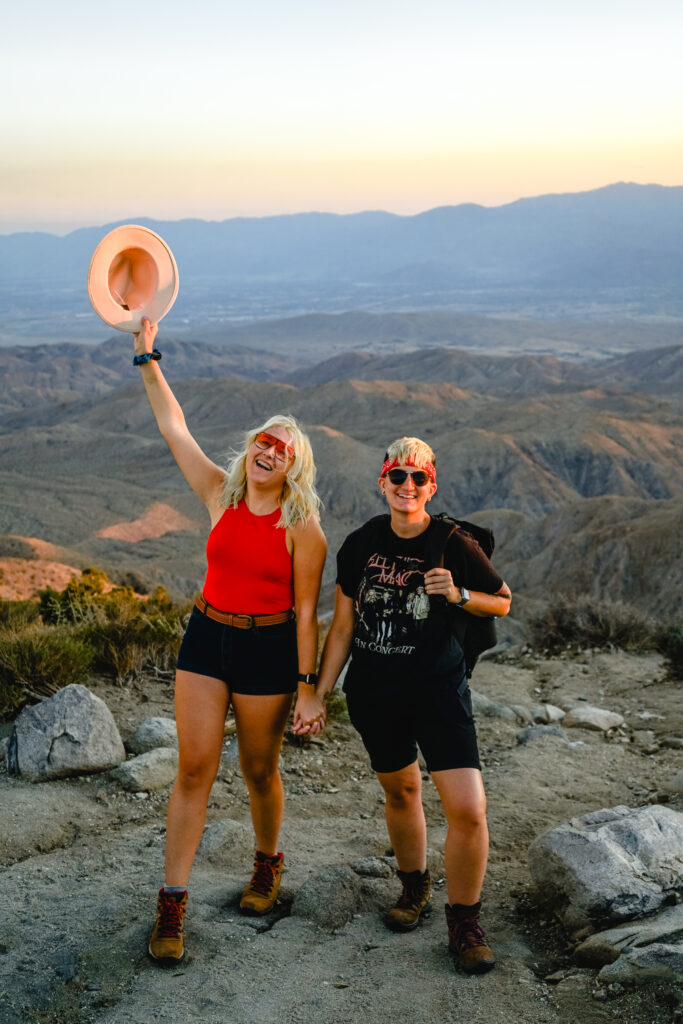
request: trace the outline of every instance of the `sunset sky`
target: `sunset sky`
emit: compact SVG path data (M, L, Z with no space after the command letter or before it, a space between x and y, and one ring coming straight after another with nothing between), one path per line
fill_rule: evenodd
M683 10L680 0L573 0L572 4L540 0L482 0L476 5L458 0L352 0L333 5L310 0L229 2L225 0L120 0L112 6L82 1L21 0L4 11L0 50L0 231L69 229L136 217L219 219L314 210L345 212L379 208L405 214L466 201L494 206L530 194L585 190L621 180L683 185L683 75L680 69Z

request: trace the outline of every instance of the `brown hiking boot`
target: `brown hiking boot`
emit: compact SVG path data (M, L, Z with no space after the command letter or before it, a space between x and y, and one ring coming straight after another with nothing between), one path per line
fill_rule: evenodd
M485 935L478 921L478 917L481 903L470 906L455 904L451 906L446 904L445 909L449 935L449 948L465 971L473 974L484 973L495 966L495 957L491 948L487 945Z
M423 873L418 870L409 873L398 870L397 874L403 885L403 891L397 902L386 914L385 921L388 927L396 931L409 931L416 928L422 916L426 916L430 909L430 895L431 889L429 869Z
M281 852L270 857L256 850L254 862L254 870L249 884L243 892L240 902L240 909L243 914L250 915L262 915L271 910L277 899L283 867L283 856Z
M188 896L187 891L179 893L166 893L162 887L159 893L157 904L157 918L149 941L148 950L150 957L161 965L170 965L179 963L183 958L184 954L183 937L183 925Z

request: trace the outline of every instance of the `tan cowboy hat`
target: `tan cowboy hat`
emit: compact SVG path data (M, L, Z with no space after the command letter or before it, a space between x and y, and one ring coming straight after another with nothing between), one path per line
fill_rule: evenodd
M103 238L96 248L89 265L87 285L89 297L95 311L106 324L119 330L132 333L140 330L142 318L146 316L153 323L158 323L170 310L176 298L179 284L177 265L170 249L160 236L148 228L136 225L126 225L114 229Z

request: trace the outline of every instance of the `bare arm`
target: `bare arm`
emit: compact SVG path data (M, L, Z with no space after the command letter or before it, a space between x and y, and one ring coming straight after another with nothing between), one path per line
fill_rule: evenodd
M326 555L326 541L318 520L312 517L306 524L299 524L291 530L294 591L294 604L296 616L299 671L306 674L315 672L317 660L318 635L317 606L322 574ZM312 689L310 684L299 683L299 694Z
M158 361L150 361L140 367L141 376L160 431L167 443L178 465L190 486L208 508L213 504L224 480L224 472L207 457L188 430L182 409L162 373ZM141 331L135 334L135 353L140 354L152 351L158 327L143 317Z
M496 594L490 594L469 590L470 597L463 610L478 617L503 617L509 613L511 600L511 591L504 582ZM447 601L452 604L458 604L462 599L462 593L460 588L454 584L450 570L443 568L434 568L425 574L425 589L428 594L439 594L446 597Z
M300 734L320 732L325 722L324 700L332 690L348 658L352 640L354 619L353 600L345 595L337 584L334 617L324 646L319 680L314 693L301 696L297 702L293 731ZM297 719L296 710L300 713Z

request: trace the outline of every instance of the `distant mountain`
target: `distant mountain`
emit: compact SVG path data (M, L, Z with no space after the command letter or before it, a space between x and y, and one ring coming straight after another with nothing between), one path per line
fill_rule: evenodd
M318 213L209 222L199 220L157 221L138 216L129 219L157 230L172 247L180 269L181 290L172 325L190 328L205 325L218 332L235 321L317 310L466 309L494 312L509 310L567 316L594 313L596 309L640 315L683 312L683 188L621 183L582 193L533 197L491 209L471 204L434 209L410 218L382 212L337 215ZM0 303L5 310L3 341L13 330L13 337L49 338L50 325L61 340L70 321L80 337L102 338L102 329L90 314L84 287L87 267L96 243L114 224L78 230L62 238L40 232L0 236Z

